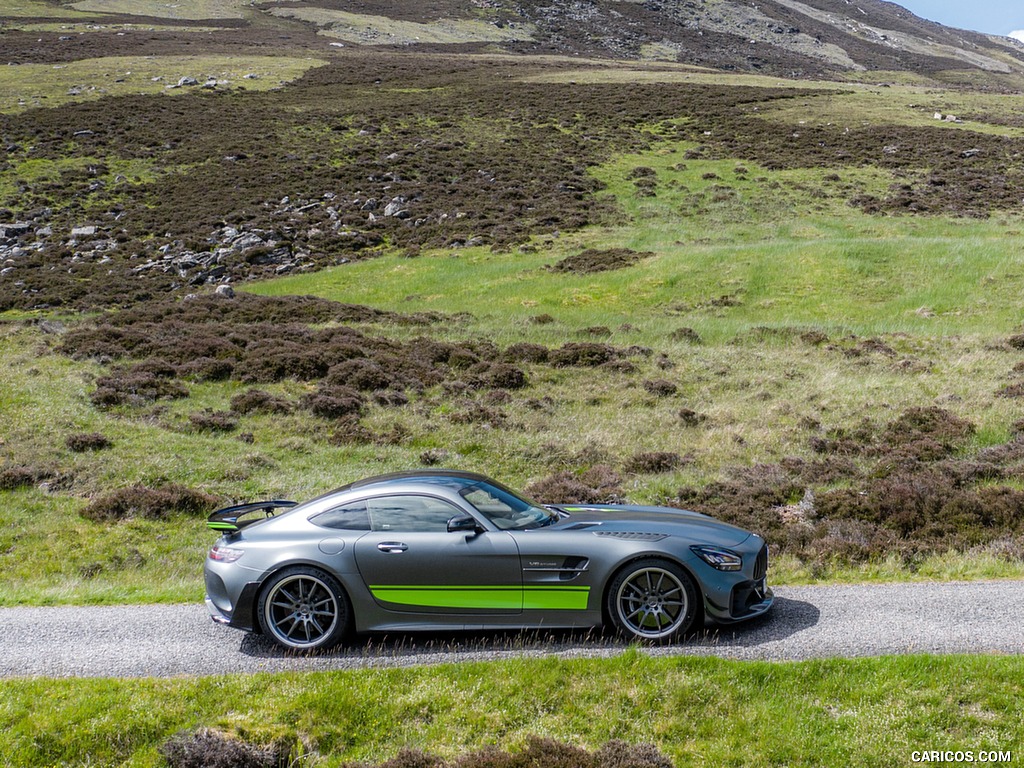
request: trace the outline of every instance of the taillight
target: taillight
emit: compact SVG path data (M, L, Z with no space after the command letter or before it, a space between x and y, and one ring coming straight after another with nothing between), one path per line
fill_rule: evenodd
M231 563L237 561L244 554L244 550L217 545L212 548L209 553L209 558L213 561Z

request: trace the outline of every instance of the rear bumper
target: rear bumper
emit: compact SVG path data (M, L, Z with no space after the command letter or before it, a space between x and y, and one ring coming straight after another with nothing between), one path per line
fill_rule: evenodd
M247 631L260 632L254 613L256 595L259 587L258 582L250 582L244 586L234 606L221 595L208 588L205 603L212 619L216 623Z

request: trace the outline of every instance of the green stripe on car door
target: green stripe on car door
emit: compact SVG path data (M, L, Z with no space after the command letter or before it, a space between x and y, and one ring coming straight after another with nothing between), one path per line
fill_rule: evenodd
M587 608L589 587L529 586L524 588L508 586L440 586L370 585L370 591L376 599L386 602L419 607L493 609L511 610L526 609L582 610Z

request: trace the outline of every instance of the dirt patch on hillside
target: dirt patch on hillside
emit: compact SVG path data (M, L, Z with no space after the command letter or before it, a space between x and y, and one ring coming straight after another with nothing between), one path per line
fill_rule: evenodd
M653 256L653 252L639 252L624 248L613 249L588 249L564 259L551 266L552 271L565 273L586 274L623 269L633 265L642 260Z

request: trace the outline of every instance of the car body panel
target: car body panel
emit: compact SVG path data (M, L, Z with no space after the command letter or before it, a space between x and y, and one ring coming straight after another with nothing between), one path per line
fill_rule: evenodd
M517 528L519 522L484 513L460 494L470 483L494 481L473 473L424 471L357 482L222 536L216 545L244 552L234 563L206 559L207 604L215 621L253 631L261 631L255 608L262 584L285 568L298 565L319 568L335 578L347 594L354 616L354 629L360 632L456 629L588 627L603 624L607 589L616 573L629 564L647 558L664 559L680 566L695 582L705 617L727 622L750 618L769 610L773 597L764 580L768 552L761 537L701 514L666 508L625 505L572 505L532 510L531 514L550 516L531 527ZM742 557L742 569L732 572L716 570L689 548L694 544L725 547ZM316 523L346 521L349 509L385 509L384 516L369 524L382 530L349 530ZM475 531L437 530L449 510L452 518L467 515L477 522ZM402 518L402 506L423 503L430 514ZM410 520L433 530L399 530Z

